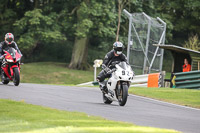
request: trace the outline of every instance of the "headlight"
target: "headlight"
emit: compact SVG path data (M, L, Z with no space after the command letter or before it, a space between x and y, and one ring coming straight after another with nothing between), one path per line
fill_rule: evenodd
M10 59L6 59L7 62L12 62L14 61Z

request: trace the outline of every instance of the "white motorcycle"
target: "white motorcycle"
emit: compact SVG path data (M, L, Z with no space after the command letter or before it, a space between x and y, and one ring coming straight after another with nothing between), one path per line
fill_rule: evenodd
M116 67L109 72L111 75L111 76L108 80L103 82L104 83L100 83L100 87L107 85L106 86L108 90L108 92L107 93L103 92L103 102L106 104L110 104L114 101L118 101L120 106L124 106L126 103L128 95L128 91L132 78L133 80L134 73L130 65L129 65L125 62L118 62L113 65L114 66Z

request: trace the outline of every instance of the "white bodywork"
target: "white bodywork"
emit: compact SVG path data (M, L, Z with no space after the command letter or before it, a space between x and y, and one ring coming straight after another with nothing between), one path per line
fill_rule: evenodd
M120 83L119 81L129 82L130 83L133 78L134 74L134 72L133 72L131 67L127 63L123 62L120 63L115 65L116 71L115 71L110 75L112 76L108 79L107 83L106 87L107 85L108 91L110 93L104 95L109 99L113 101L118 101L116 95L115 91L118 87L117 86L118 84L120 88Z

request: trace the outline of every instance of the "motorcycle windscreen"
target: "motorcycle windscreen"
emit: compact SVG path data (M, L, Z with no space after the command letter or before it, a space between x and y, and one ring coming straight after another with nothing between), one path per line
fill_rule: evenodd
M125 62L121 62L120 64L119 62L119 65L121 68L125 70L129 70L133 71L130 65Z
M120 62L119 65L120 67L126 70L127 68L128 67L126 62Z
M15 49L11 47L9 47L5 49L12 57L14 59L16 55L15 53Z

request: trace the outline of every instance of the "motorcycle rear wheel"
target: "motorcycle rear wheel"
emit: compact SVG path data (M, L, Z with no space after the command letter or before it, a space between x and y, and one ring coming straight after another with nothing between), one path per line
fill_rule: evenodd
M13 77L13 81L15 86L18 86L20 82L20 78L19 69L16 67L17 68L13 68L13 75L14 73Z
M121 96L119 97L118 95L118 101L120 106L124 106L126 104L128 95L128 85L124 84L126 85L122 85L122 87L120 91L122 92L120 92Z
M113 102L107 98L103 92L103 102L106 104L111 104Z

